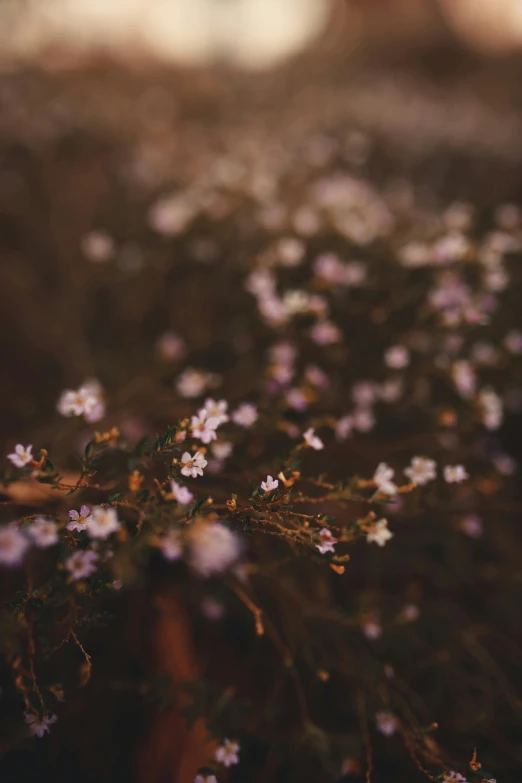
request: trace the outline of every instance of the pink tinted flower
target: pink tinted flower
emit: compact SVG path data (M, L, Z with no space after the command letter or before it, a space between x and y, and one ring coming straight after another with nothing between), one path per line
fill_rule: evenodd
M7 458L17 467L22 468L31 463L33 459L32 450L33 446L28 444L27 448L20 444L16 445L13 453L7 455Z
M474 514L467 514L461 521L461 530L467 535L472 538L481 538L483 531L483 524L481 519L478 515Z
M57 721L57 716L53 714L51 715L46 715L40 720L36 714L30 713L25 714L25 721L28 725L30 734L39 738L43 737L45 733L49 733L50 729L49 727Z
M288 391L286 395L286 399L290 407L295 410L300 412L305 411L308 407L308 401L305 394L299 389L293 388Z
M59 539L58 532L58 527L56 523L41 517L37 517L33 524L27 529L28 534L30 535L35 545L39 548L47 548L58 543Z
M99 557L97 553L91 550L87 550L83 551L77 551L68 558L65 562L66 569L68 570L72 579L77 580L86 578L94 573L96 570Z
M211 596L207 596L202 599L200 606L202 614L208 619L212 621L218 621L225 615L225 608L222 602Z
M20 565L23 561L26 552L30 545L28 539L19 529L16 525L12 524L4 527L0 527L0 563L9 567L15 567Z
M314 264L314 271L316 276L324 280L329 283L338 284L344 282L344 277L345 271L344 266L338 257L333 254L325 254L318 256Z
M340 329L336 325L329 321L319 321L310 331L310 336L313 341L320 345L329 345L340 341L342 336Z
M376 724L379 732L386 736L390 736L394 734L398 727L397 720L392 713L385 711L381 711L375 715Z
M408 349L402 345L396 345L387 349L384 356L386 365L393 369L401 369L406 367L410 361L410 357Z
M258 414L256 406L250 403L242 403L232 415L232 419L235 424L247 428L253 425L258 420Z
M167 331L159 337L156 343L156 349L159 356L163 361L175 361L183 357L185 350L185 344L181 337L171 331Z
M219 425L219 419L215 418L207 418L207 411L203 409L199 412L199 416L191 416L191 428L193 437L201 440L203 443L208 444L217 438L216 430Z
M171 479L170 484L171 492L173 496L179 505L186 505L190 503L194 498L194 496L187 487L183 486L179 484L175 481Z
M87 505L82 505L80 511L70 510L69 513L70 520L66 526L67 529L71 531L75 530L79 532L87 529L87 523L91 520L90 509Z
M354 384L352 391L352 397L356 405L362 407L371 406L376 401L378 394L378 387L373 381L361 381Z
M318 550L322 555L328 552L335 552L334 548L338 541L327 528L323 528L319 531L318 536L320 543L315 545Z
M275 490L279 485L279 480L275 479L270 475L268 475L266 481L262 481L260 485L263 492L269 492Z
M218 747L215 753L215 760L227 767L234 765L239 763L239 756L240 746L238 742L225 739L220 747Z
M364 263L357 261L353 261L345 264L344 270L343 281L347 286L358 286L365 282L367 274L367 269Z
M165 535L160 538L160 549L165 559L169 561L175 561L181 558L183 551L183 545L180 531L175 529L170 529Z
M318 388L328 388L329 384L329 379L326 373L321 370L320 368L315 365L308 365L305 370L305 378L313 385Z

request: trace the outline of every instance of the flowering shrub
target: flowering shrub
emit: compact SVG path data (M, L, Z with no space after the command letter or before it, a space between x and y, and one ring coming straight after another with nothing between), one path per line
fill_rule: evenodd
M2 649L9 700L9 748L33 736L56 735L82 689L98 676L98 660L88 643L100 623L110 645L112 606L140 594L149 602L168 585L181 597L202 677L184 685L190 701L183 711L189 726L202 719L214 748L190 773L197 782L231 779L232 769L262 770L266 780L336 779L397 765L439 781L491 780L472 751L504 710L520 711L512 649L520 650L506 594L519 595L519 543L510 531L511 496L517 465L500 436L522 408L521 377L522 334L514 316L520 294L521 218L509 203L482 220L468 203L452 203L435 211L416 205L414 189L403 195L381 187L355 165L347 173L339 136L325 131L295 140L295 152L257 142L243 148L233 133L226 154L214 153L171 193L150 185L159 172L140 158L134 186L147 203L134 247L97 228L77 238L82 272L93 285L86 312L96 311L99 289L131 299L141 325L123 338L127 350L103 354L110 324L91 339L99 356L99 380L78 376L56 393L53 425L44 436L9 443L1 479L6 498L0 531L0 566L3 580ZM125 684L172 708L168 682ZM24 500L41 487L35 512ZM211 239L208 220L227 228ZM292 164L305 161L297 184ZM176 299L172 315L163 287ZM127 395L136 374L138 392Z

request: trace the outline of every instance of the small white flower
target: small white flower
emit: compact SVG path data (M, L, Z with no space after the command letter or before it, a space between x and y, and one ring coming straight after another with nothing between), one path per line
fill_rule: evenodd
M389 495L394 495L397 491L397 486L392 481L394 474L394 470L385 463L380 463L377 468L374 474L374 481L379 491L384 494Z
M91 550L87 550L85 551L77 551L68 558L65 562L66 569L68 570L73 580L77 580L86 578L91 575L96 571L98 558L99 557L97 553Z
M444 467L444 478L447 483L460 483L470 477L466 470L464 466L460 465L450 466L449 465Z
M190 527L190 565L200 575L206 577L225 571L237 562L241 549L240 540L238 536L224 525L218 522L212 524L203 522Z
M180 485L175 481L171 480L170 484L171 492L173 496L179 505L186 505L190 503L194 498L194 496L187 487Z
M401 369L407 367L410 361L410 357L408 349L402 345L396 345L387 349L384 356L386 365L393 369Z
M437 466L435 461L421 456L412 457L411 465L404 470L405 475L409 478L411 482L419 486L423 486L430 481L435 479Z
M242 403L232 415L233 422L246 428L252 426L258 418L257 408L253 404L247 403Z
M327 528L323 528L319 531L318 536L320 540L320 543L315 545L318 550L322 555L328 552L333 552L336 550L334 548L338 541Z
M367 535L367 543L375 543L382 548L386 543L386 542L392 538L394 534L387 528L387 520L383 518L374 523Z
M71 531L75 530L79 532L87 529L87 523L91 520L90 509L87 505L82 505L80 511L70 510L69 513L70 520L66 526L67 529Z
M220 747L215 751L215 760L227 767L234 765L239 763L239 756L240 746L238 742L225 739Z
M121 525L118 519L116 508L104 508L100 506L94 508L90 519L87 523L87 530L90 537L93 538L105 539L120 529Z
M279 485L279 481L277 479L273 479L272 475L267 475L266 481L262 481L260 485L262 490L265 492L269 492L276 489Z
M40 720L36 714L30 713L25 714L25 721L28 725L30 734L34 736L43 737L45 733L49 733L50 729L49 727L57 721L57 715L46 715Z
M56 523L41 517L37 517L33 524L28 528L28 532L36 546L40 548L46 548L57 544L59 540L58 531L58 527Z
M29 542L25 535L20 531L16 525L12 524L5 527L0 528L0 563L9 566L17 566L21 564L26 552L29 547Z
M216 429L218 428L220 422L218 418L207 418L208 415L206 410L202 409L197 416L191 416L191 428L193 437L201 440L203 443L208 444L217 439Z
M315 428L310 428L305 432L303 433L303 437L306 443L310 447L315 450L320 450L324 449L324 444L320 438L315 434Z
M184 452L181 458L182 469L181 470L182 475L189 477L196 478L203 475L203 469L207 466L207 461L201 452L197 451L192 455L188 452Z
M160 549L165 559L169 561L174 561L180 559L183 552L183 548L180 531L175 529L170 529L160 540Z
M380 732L386 736L390 736L394 734L397 728L397 721L394 715L389 712L383 711L376 714L375 717L377 728Z
M25 447L19 443L15 448L14 452L8 455L8 459L17 467L21 468L32 462L33 458L32 451L32 444Z

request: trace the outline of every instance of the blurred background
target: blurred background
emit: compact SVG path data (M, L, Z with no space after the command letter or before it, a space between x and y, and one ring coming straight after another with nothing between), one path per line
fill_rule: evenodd
M82 447L93 427L59 417L55 410L59 392L98 377L107 393L110 421L131 441L193 410L194 402L172 392L183 363L225 378L218 394L241 401L260 383L259 344L247 331L250 300L242 289L231 308L230 295L258 252L279 235L308 238L310 215L299 209L306 201L307 183L323 168L338 166L368 181L406 217L414 203L431 214L454 202L473 202L479 211L522 199L522 2L513 0L0 0L0 360L3 374L0 395L0 449L10 450L14 442L42 443L61 459L60 470L74 470L66 455ZM56 753L60 766L48 766L50 780L101 780L80 764L97 744L97 763L111 782L132 773L127 744L142 728L139 701L129 694L122 721L122 698L96 686L65 727L69 757ZM483 742L491 762L505 749L509 775L522 764L519 729L511 740L496 736ZM127 654L126 632L139 649L140 619L130 629L120 611L106 671ZM84 709L93 715L106 708L94 742L77 731ZM7 783L33 778L35 769L25 758L7 769ZM519 433L513 426L502 444L520 456ZM392 764L379 769L383 781L405 780ZM465 754L469 743L449 727L446 735ZM376 464L371 444L362 453L369 464ZM321 252L321 236L311 239L314 252ZM102 637L93 641L101 657Z

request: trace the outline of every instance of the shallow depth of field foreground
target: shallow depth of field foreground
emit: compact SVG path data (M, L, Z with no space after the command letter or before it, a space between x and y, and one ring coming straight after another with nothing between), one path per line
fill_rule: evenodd
M82 51L76 41L9 55L0 72L0 777L1 783L423 783L515 783L522 779L522 498L520 490L522 382L522 59L515 42L494 45L442 2L375 2L374 17L352 2L332 3L313 36L300 21L300 42L261 67L252 47L261 27L244 25L243 55L222 58L221 43L189 64L122 45ZM285 30L294 30L289 2Z

